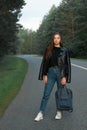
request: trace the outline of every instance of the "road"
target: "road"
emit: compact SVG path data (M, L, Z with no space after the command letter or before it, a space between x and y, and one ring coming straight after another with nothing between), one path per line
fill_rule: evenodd
M63 113L63 118L60 120L56 120L54 119L56 112L55 98L54 94L56 89L56 84L55 84L46 109L45 115L43 120L39 122L34 122L34 119L38 112L41 99L43 94L44 86L43 82L38 80L39 66L40 68L41 61L41 57L32 55L19 55L19 57L26 59L29 65L28 70L21 88L19 92L15 98L11 103L5 112L3 117L0 120L0 130L87 130L87 70L77 67L72 65L72 82L69 84L66 85L71 88L73 92L73 104L74 110L72 113L64 112ZM87 62L78 60L71 60L73 65L74 64L87 68Z

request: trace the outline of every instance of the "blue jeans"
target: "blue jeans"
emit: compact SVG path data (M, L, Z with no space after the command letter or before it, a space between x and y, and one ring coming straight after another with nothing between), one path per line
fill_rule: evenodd
M40 107L40 111L44 112L49 98L55 83L56 81L57 83L57 88L60 88L62 86L61 83L60 71L58 67L56 66L52 67L49 68L47 76L48 76L48 80L46 84L45 84L43 97L41 103Z

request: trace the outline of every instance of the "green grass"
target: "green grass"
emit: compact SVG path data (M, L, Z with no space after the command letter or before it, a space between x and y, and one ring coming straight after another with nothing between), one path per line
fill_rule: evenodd
M23 59L13 56L4 56L6 57L2 60L4 61L0 61L0 117L2 116L6 109L13 99L17 94L19 91L24 79L25 75L27 71L28 66L27 62Z

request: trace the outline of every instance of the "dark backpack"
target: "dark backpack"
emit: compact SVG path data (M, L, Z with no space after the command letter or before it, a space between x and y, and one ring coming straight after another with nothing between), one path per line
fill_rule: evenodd
M62 87L55 92L55 96L56 104L57 109L63 111L67 111L72 112L73 110L73 104L72 106L73 102L73 95L72 90L68 88L65 86L63 87Z

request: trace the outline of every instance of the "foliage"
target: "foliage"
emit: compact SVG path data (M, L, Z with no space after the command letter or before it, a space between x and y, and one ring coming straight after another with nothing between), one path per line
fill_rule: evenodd
M17 40L16 34L18 30L18 28L22 27L16 22L18 22L21 15L21 10L25 4L24 0L0 0L0 56L4 56L4 55L9 53L10 52L11 52L15 54L16 52L16 46L17 48L16 42L16 38Z
M78 57L87 58L87 44L86 46L87 38L87 2L82 0L62 0L61 4L57 7L56 7L53 5L49 12L43 18L42 22L39 27L37 31L35 32L32 31L32 43L31 40L31 36L27 37L29 38L28 41L29 41L28 44L29 45L27 49L31 48L32 45L32 51L29 50L28 53L32 53L43 54L45 49L51 42L52 35L56 32L60 32L63 38L63 45L68 48L70 49L71 55L73 57ZM25 42L27 40L26 38ZM24 33L24 30L23 31ZM23 48L24 50L24 47Z

